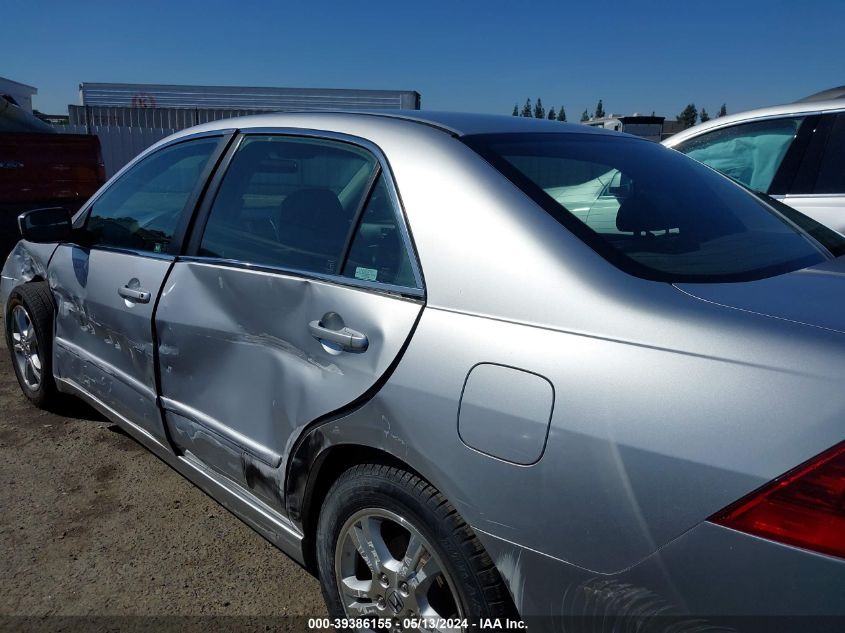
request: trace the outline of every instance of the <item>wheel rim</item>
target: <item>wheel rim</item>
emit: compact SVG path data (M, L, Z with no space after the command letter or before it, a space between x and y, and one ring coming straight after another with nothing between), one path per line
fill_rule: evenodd
M365 617L392 618L397 626L391 630L403 630L403 620L420 618L453 619L463 618L463 612L455 590L455 585L429 541L408 521L394 512L382 509L369 508L353 514L341 528L335 555L335 569L338 587L347 617ZM457 628L439 630L462 630Z
M42 379L42 360L40 356L37 338L30 316L24 306L18 305L13 308L11 316L11 334L13 351L17 367L22 380L30 390L36 390L40 387Z

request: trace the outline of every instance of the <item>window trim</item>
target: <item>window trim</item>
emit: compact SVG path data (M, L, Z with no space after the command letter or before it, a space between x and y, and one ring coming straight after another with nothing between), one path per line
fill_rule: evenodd
M426 296L424 279L415 244L409 226L406 212L394 180L390 165L381 149L377 145L366 139L341 133L308 129L273 127L239 128L235 140L231 142L210 180L202 200L195 212L190 234L178 260L274 273L335 283L346 286L420 299ZM338 274L333 275L295 269L288 267L199 255L199 249L212 207L227 172L243 140L251 136L277 136L289 138L305 138L344 143L369 152L376 160L375 177L368 182L366 193L353 219L353 224L338 265L338 272L342 272L361 218L380 175L384 177L391 201L397 212L397 225L403 246L408 254L417 287L399 286L376 281L359 280Z
M69 240L68 244L93 250L105 251L162 260L172 260L176 258L186 238L198 204L207 192L210 175L214 172L237 131L232 128L223 129L189 134L160 145L155 145L141 153L123 167L99 190L79 210L72 220L74 230L84 230L92 210L97 201L114 186L117 181L142 161L162 151L183 143L208 138L220 137L221 140L213 151L190 193L182 209L172 238L166 251L160 253L103 244L83 244L76 240Z
M796 198L823 199L840 199L845 197L845 193L790 193L786 194L769 194L773 197L780 200L795 200Z
M350 227L344 242L339 259L339 272L342 277L346 266L350 252L356 236L358 233L362 219L372 197L379 179L382 173L381 164L377 163L375 168L369 178L362 197L351 220Z
M182 255L178 257L178 262L194 263L209 266L239 269L245 271L261 272L294 278L307 279L374 292L380 294L387 294L393 296L400 295L405 298L417 300L425 300L425 295L421 289L412 288L379 282L374 282L348 277L314 272L285 267L261 264L251 264L238 260L201 256Z

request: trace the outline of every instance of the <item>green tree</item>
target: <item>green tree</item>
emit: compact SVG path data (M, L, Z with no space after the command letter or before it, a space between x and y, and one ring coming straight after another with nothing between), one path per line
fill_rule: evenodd
M596 108L594 117L598 119L600 118L604 118L606 115L605 111L603 107L603 103L601 99L599 99Z
M703 123L707 121L711 118L709 114L707 113L706 109L702 107L702 108L699 115L700 122Z
M718 112L717 117L721 117L727 115L726 103L723 103L720 108Z
M562 105L557 116L557 120L562 122L566 122L567 119L565 109Z
M556 120L557 115L556 114L555 108L553 106L549 109L547 118L550 120Z
M521 114L522 117L532 117L532 112L531 101L529 97L526 101L522 109Z
M582 114L580 120L581 122L585 122L589 120L591 116L587 109L585 109Z
M684 129L691 127L695 124L698 117L698 112L694 104L695 103L689 103L677 117L678 121L682 123Z
M518 106L516 103L513 108L512 116L519 116L519 111Z
M538 98L534 107L534 117L539 119L545 118L545 110L542 104L541 98Z

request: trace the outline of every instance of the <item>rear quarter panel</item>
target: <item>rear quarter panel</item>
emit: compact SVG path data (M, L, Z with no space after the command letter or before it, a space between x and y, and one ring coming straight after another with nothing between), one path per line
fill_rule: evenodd
M845 438L845 392L840 387L845 364L845 340L840 334L712 305L690 298L668 284L636 278L615 268L565 229L459 141L442 134L430 134L403 147L392 137L374 139L390 158L426 279L427 305L409 347L388 383L365 407L326 428L336 442L367 443L394 454L424 475L452 501L472 527L598 573L611 573L632 566L729 503ZM542 458L535 465L513 465L469 448L458 435L458 408L467 374L478 363L501 364L541 375L553 384L555 397L550 430Z
M553 331L427 308L410 345L391 380L370 404L337 424L336 434L342 435L346 424L374 429L368 441L378 437L378 446L409 463L440 489L474 528L598 573L612 573L634 565L726 505L843 438L845 407L836 377L845 369L842 359L824 361L823 343L805 346L801 363L788 366L773 362L749 362L734 354L672 349L640 340L611 339L577 332ZM538 373L553 382L556 397L544 456L534 465L510 464L467 447L457 433L458 404L467 372L478 362L498 363ZM742 338L752 356L773 342L768 335L754 335L754 315L732 315L748 321L737 324L737 346ZM785 344L781 349L787 357L799 347ZM668 315L653 317L664 326ZM507 439L508 427L496 430Z

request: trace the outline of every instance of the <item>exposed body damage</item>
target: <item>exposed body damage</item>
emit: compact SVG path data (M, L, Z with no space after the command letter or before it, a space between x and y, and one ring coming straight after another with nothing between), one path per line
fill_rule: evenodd
M254 493L263 501L281 510L287 455L306 424L345 407L368 391L381 379L405 345L422 308L421 302L387 295L368 294L318 281L197 262L177 262L168 278L155 316L161 366L161 403L177 449L188 452ZM349 326L366 333L369 343L366 353L337 353L312 336L305 324L329 312L342 313ZM276 385L286 385L283 393L276 390Z
M172 258L137 258L125 253L85 248L71 244L63 244L57 250L51 265L49 279L56 306L54 360L54 372L61 385L70 383L89 392L123 416L134 421L161 441L167 441L157 403L156 368L152 336L152 316L155 302L133 302L119 295L119 289L126 284L141 287L157 295L171 264Z
M56 249L57 244L38 244L22 240L18 242L7 258L0 274L0 314L5 314L5 306L10 293L17 285L30 282L35 279L46 280L49 261Z

